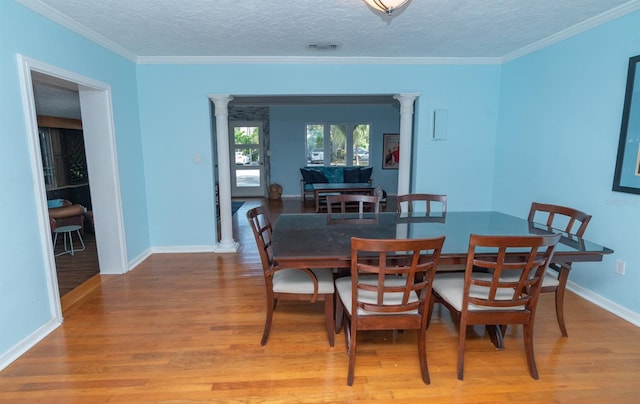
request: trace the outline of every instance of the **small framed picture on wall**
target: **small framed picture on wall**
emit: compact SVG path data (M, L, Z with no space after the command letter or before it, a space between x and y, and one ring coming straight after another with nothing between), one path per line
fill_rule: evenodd
M382 169L398 169L399 161L399 143L400 139L399 134L383 134L383 162Z

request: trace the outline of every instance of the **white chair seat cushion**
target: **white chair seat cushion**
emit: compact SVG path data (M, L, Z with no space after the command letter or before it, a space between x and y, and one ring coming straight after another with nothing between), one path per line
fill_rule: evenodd
M559 285L559 281L557 277L554 273L545 273L543 280L542 287L556 287ZM507 276L503 274L502 279L507 280L517 280L520 274L520 271L511 271Z
M349 276L338 278L335 282L336 290L340 298L347 313L352 314L352 278ZM377 292L363 290L359 290L358 300L361 302L375 304L377 301ZM384 297L384 303L390 305L397 305L402 303L402 299L403 293L386 293ZM385 285L390 286L404 286L406 282L406 278L398 276L389 276L385 278ZM359 278L361 283L377 285L377 277L374 275L364 275ZM399 313L386 313L374 312L358 309L358 316L371 315L384 315L388 314L395 315ZM409 299L409 303L418 301L417 293L413 292ZM418 314L418 310L413 310L402 313L407 314Z
M557 277L553 275L551 275L547 273L543 278L542 286L543 288L548 287L556 287L559 285L559 281Z
M463 300L465 273L444 273L442 274L436 274L433 285L433 291L437 293L440 297L451 305L456 311L461 312ZM489 288L476 285L471 285L470 296L478 298L487 298ZM479 306L480 305L469 304L468 311L481 310L511 310L524 309L524 306L506 307L502 308ZM513 289L509 288L500 288L496 294L496 298L507 300L511 299L513 295ZM474 278L485 278L490 279L491 274L474 274Z
M273 291L276 293L304 293L311 294L314 292L313 287L313 282L310 276L302 270L294 269L283 269L275 273L273 277ZM334 292L333 272L329 269L312 269L318 280L318 294L330 294Z

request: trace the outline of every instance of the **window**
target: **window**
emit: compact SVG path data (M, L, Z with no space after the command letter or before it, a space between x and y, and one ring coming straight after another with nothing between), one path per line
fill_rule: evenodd
M259 162L259 149L260 145L259 138L259 127L249 126L244 127L234 126L234 141L233 148L235 151L235 165L257 165Z
M342 123L340 124L306 124L306 157L308 165L351 166L369 166L370 126L369 124Z
M360 124L356 125L353 131L353 152L352 156L353 160L352 166L369 166L369 156L370 134L370 126L367 124Z
M82 130L50 128L39 128L39 135L45 185L47 190L60 188L73 185L83 185L88 183L88 176L83 137Z

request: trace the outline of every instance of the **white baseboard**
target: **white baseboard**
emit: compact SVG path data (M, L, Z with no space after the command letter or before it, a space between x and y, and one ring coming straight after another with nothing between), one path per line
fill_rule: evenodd
M0 355L0 371L6 367L21 356L61 325L61 322L56 321L53 317L47 322L31 334L22 340L12 348Z
M150 248L145 250L140 254L132 260L128 262L128 267L127 272L132 270L136 267L152 254L152 249Z
M155 253L194 253L215 252L215 245L203 245L201 246L179 246L157 247L152 247L150 250L152 254Z
M590 290L586 289L568 280L567 285L567 289L573 292L594 304L625 320L638 327L640 327L640 313L634 312Z

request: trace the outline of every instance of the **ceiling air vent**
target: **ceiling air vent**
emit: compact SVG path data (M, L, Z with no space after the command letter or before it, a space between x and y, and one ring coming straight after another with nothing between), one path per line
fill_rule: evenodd
M309 44L306 48L313 50L334 50L338 48L338 44L324 43L319 43L315 44Z

